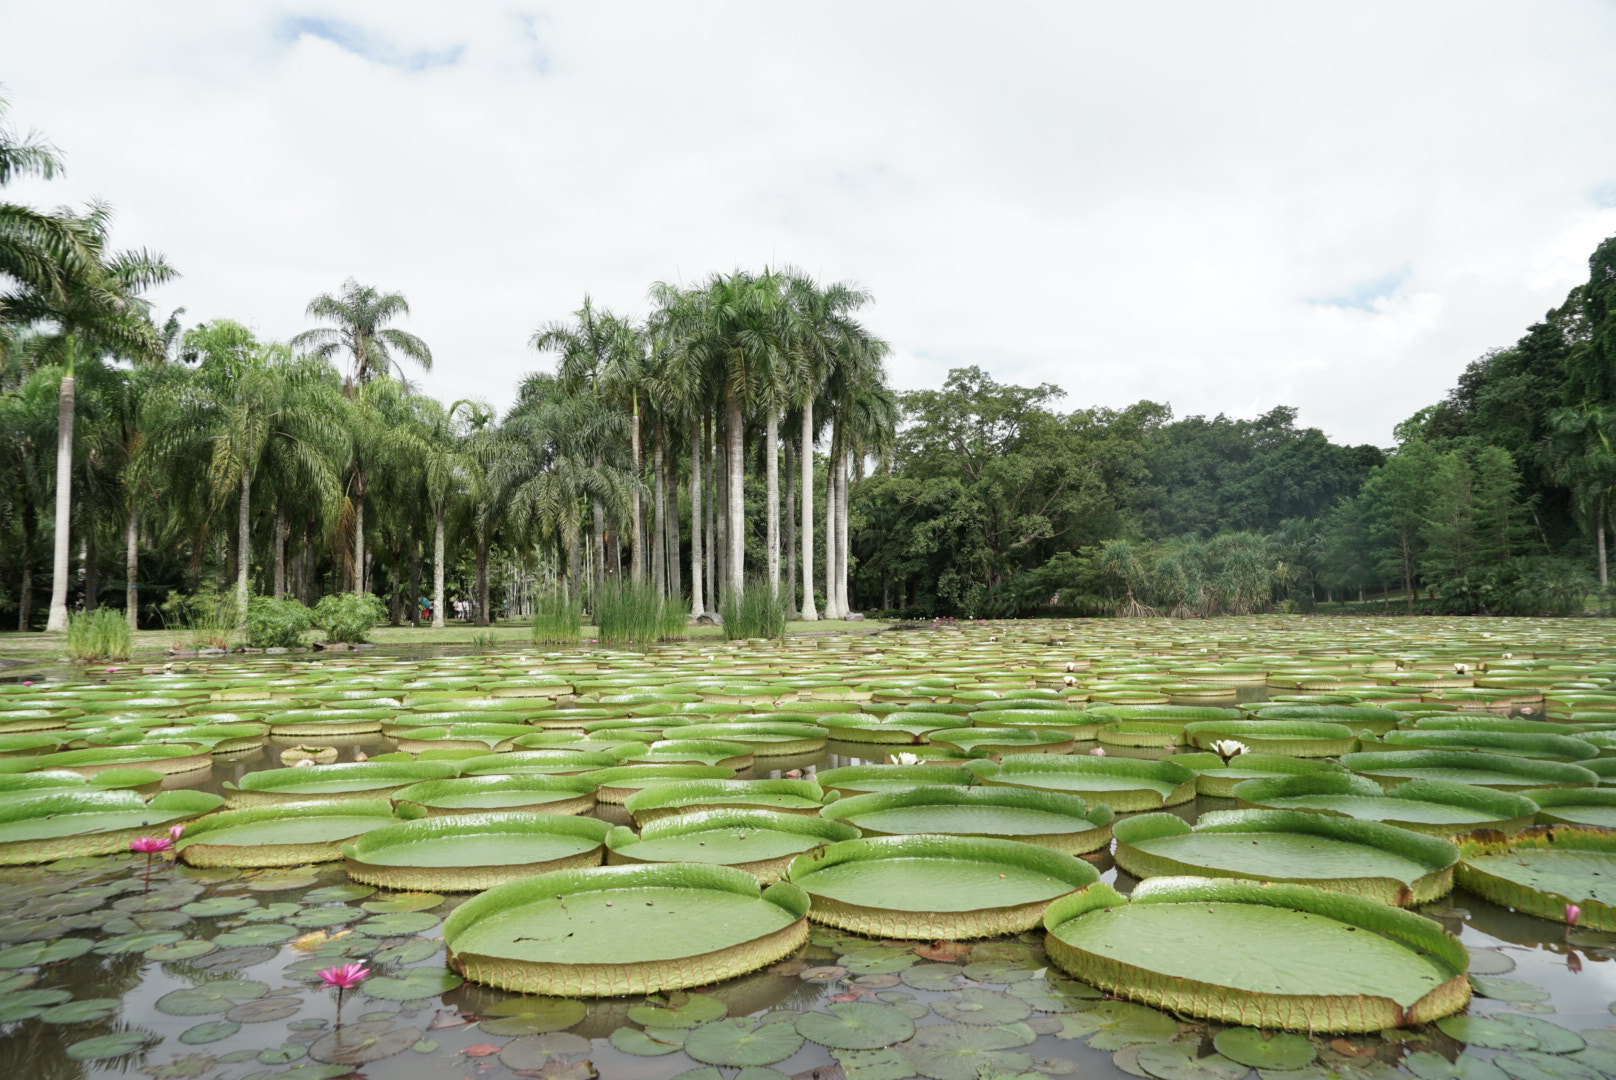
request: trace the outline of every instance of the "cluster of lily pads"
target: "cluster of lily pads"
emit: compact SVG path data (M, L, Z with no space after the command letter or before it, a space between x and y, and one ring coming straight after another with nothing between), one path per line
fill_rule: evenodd
M611 1054L692 1058L690 1078L782 1076L769 1065L835 1060L848 1078L1063 1075L1078 1039L1133 1074L1169 1079L1396 1074L1488 1080L1615 1075L1616 1044L1533 1017L1488 1015L1497 1003L1544 1008L1530 984L1501 978L1503 954L1471 952L1434 916L1456 885L1497 904L1595 934L1616 930L1616 661L1601 623L1382 621L1314 623L1246 619L1206 625L1116 622L979 624L916 633L505 656L258 661L0 688L0 866L21 913L0 930L0 1017L48 1057L145 1061L159 1036L131 1023L127 999L67 987L72 971L122 958L195 982L157 997L158 1014L209 1017L177 1034L180 1045L229 1047L258 1024L288 1021L281 1045L194 1055L255 1077L332 1078L363 1062L457 1054L537 1076L591 1076ZM376 970L355 992L403 1006L335 1026L300 993L334 963L360 958ZM129 853L164 839L178 858L150 877ZM1440 1052L1463 1043L1509 1051L1498 1063ZM513 1042L447 1047L474 1028Z

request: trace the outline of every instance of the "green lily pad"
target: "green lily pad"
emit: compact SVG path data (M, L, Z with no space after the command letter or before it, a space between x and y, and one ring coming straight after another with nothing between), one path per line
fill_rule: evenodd
M289 925L302 929L320 929L352 922L363 917L363 913L355 909L345 907L329 906L308 908L286 918L285 922Z
M957 965L939 964L920 964L908 968L899 973L904 984L920 990L946 992L957 989L960 985L960 978L963 974L963 968Z
M481 1030L494 1036L528 1036L564 1030L584 1019L587 1009L583 1002L564 998L525 997L493 1006L483 1011L478 1025Z
M128 953L141 952L156 946L172 944L183 939L185 935L177 930L128 933L105 939L95 945L93 952L102 955L119 955Z
M264 997L270 990L269 984L253 980L239 980L231 979L206 982L190 988L170 992L157 999L156 1007L160 1012L176 1016L198 1016L226 1012L239 1003Z
M384 899L368 901L360 905L365 911L375 914L386 914L424 911L438 906L443 903L444 898L440 894L425 892L387 893Z
M358 928L362 931L382 936L401 936L415 934L436 926L441 920L439 916L426 912L397 912L373 916L359 924Z
M1605 1080L1603 1074L1593 1067L1556 1053L1523 1050L1500 1055L1492 1060L1495 1065L1514 1080Z
M39 1020L48 1023L62 1024L90 1022L103 1019L116 1013L121 1007L121 998L87 998L76 1000L47 1009L37 1015Z
M160 1037L152 1033L139 1030L132 1030L113 1034L94 1037L70 1044L65 1051L68 1056L78 1060L100 1060L120 1057L139 1051L160 1041Z
M372 977L360 984L365 996L381 1000L408 1001L441 995L460 986L464 980L458 975L447 970L431 969L410 969L395 977Z
M693 1028L724 1017L729 1012L723 1002L709 995L692 993L685 995L683 1000L666 1006L639 1006L630 1008L627 1012L628 1019L645 1027L670 1028Z
M1032 979L1036 968L1026 963L1008 960L985 960L965 965L964 975L973 981L1003 984L1012 984Z
M255 905L241 912L240 917L246 922L274 922L282 920L297 913L300 909L299 904L288 902L278 902L265 905Z
M315 1041L309 1048L309 1055L313 1060L332 1064L357 1065L380 1060L407 1051L423 1037L424 1032L418 1027L391 1028L392 1019L348 1025L337 1029Z
M1513 1003L1541 1004L1550 1001L1550 993L1524 980L1471 975L1470 980L1473 989L1477 994L1491 999Z
M1537 1018L1505 1014L1489 1017L1467 1016L1450 1016L1437 1021L1439 1030L1458 1041L1483 1048L1501 1050L1540 1050L1552 1053L1568 1053L1583 1049L1587 1045L1581 1036L1567 1029Z
M734 1075L733 1080L791 1080L786 1075L772 1068L753 1066L747 1066ZM679 1073L670 1080L730 1080L715 1067L707 1066Z
M591 1040L563 1032L549 1032L543 1034L529 1035L512 1040L501 1048L498 1056L501 1063L510 1069L537 1072L552 1061L565 1058L580 1057L589 1053L592 1047Z
M1264 1032L1249 1028L1231 1028L1220 1032L1214 1037L1213 1044L1218 1053L1224 1057L1247 1066L1270 1070L1288 1070L1302 1068L1317 1058L1317 1050L1306 1038L1294 1034Z
M784 1024L757 1025L746 1017L712 1022L693 1029L687 1035L684 1044L685 1053L695 1060L708 1064L736 1067L751 1065L768 1065L789 1057L801 1048L804 1038L791 1026Z
M199 971L231 971L253 966L274 959L279 950L266 946L245 946L243 947L220 948L195 960L190 966Z
M70 991L50 989L16 991L0 996L0 1023L30 1019L38 1016L47 1009L69 1001L71 997Z
M1033 1057L1016 1049L1031 1044L1037 1036L1025 1025L985 1026L944 1024L921 1027L903 1048L916 1074L935 1080L977 1080L987 1068L1018 1075L1032 1068Z
M1034 1011L1032 1005L1024 1000L1004 993L978 988L959 990L953 997L932 1002L931 1008L938 1015L953 1022L975 1025L1003 1025L1026 1019Z
M1087 1037L1089 1046L1099 1050L1115 1051L1127 1045L1170 1041L1178 1035L1178 1025L1170 1016L1144 1006L1126 1002L1106 1001L1089 1010L1064 1016L1062 1029L1057 1037L1070 1039Z
M609 1037L610 1044L622 1052L638 1056L661 1056L676 1052L680 1049L689 1029L655 1029L643 1030L629 1025L613 1030Z
M237 1005L226 1012L225 1019L240 1023L271 1022L289 1018L297 1013L303 1007L303 999L295 997L275 996L250 1001Z
M1046 978L1032 979L1009 984L1006 992L1027 1002L1038 1012L1057 1014L1080 1011L1089 1007L1088 1003L1103 997L1101 992L1085 984L1069 981Z
M75 958L90 951L94 943L87 938L60 938L50 941L39 941L0 950L0 970L44 965Z
M405 965L415 963L428 958L438 953L443 946L435 942L417 940L408 942L379 951L372 958L375 963Z
M354 884L328 886L312 890L304 894L302 898L304 903L317 904L361 900L372 895L377 891L373 886Z
M848 1002L829 1004L827 1013L805 1012L797 1020L795 1026L799 1035L828 1048L844 1050L869 1050L892 1046L911 1038L916 1029L912 1020L900 1010L891 1005L866 1002Z
M287 1064L293 1061L300 1060L307 1056L307 1047L298 1043L287 1043L280 1047L266 1049L255 1055L260 1064Z
M296 936L298 932L295 928L276 924L252 924L221 933L213 939L218 946L254 946L279 944L287 941Z
M1506 1074L1490 1060L1464 1054L1451 1061L1439 1054L1427 1051L1420 1051L1409 1055L1403 1062L1404 1066L1420 1080L1506 1080Z
M1219 1053L1198 1058L1199 1042L1169 1042L1142 1046L1135 1060L1140 1067L1158 1080L1241 1080L1249 1071L1249 1066L1235 1062Z
M1507 974L1515 969L1517 963L1507 954L1497 949L1478 947L1471 947L1467 950L1469 955L1468 971L1472 976L1481 975L1489 976Z
M181 1033L179 1037L181 1042L192 1045L198 1045L216 1042L236 1034L240 1029L240 1023L226 1019L220 1019L196 1025Z
M199 939L184 939L171 943L154 946L143 953L146 958L160 962L166 962L192 959L212 952L218 948L216 942Z
M841 1067L846 1080L907 1080L915 1074L915 1069L906 1053L897 1049L837 1051L832 1055Z

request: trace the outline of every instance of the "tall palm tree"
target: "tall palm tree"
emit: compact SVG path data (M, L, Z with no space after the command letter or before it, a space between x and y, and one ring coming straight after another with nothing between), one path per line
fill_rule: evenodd
M0 200L0 283L51 298L55 303L65 303L71 283L91 277L99 254L73 215L44 213L33 208ZM19 135L0 123L0 189L18 177L54 178L62 169L59 153L34 131ZM0 298L0 323L25 321L8 311L4 300ZM10 103L0 97L0 121L5 116Z
M427 345L413 333L385 325L411 312L407 301L401 293L382 293L372 286L363 286L349 277L335 295L326 293L312 299L304 314L337 325L311 328L292 337L291 344L328 360L339 353L346 356L350 367L345 381L349 391L376 378L387 378L396 370L401 381L406 377L402 366L394 356L394 350L430 372L433 358Z
M1556 480L1571 490L1577 516L1587 526L1592 526L1596 539L1598 582L1603 589L1608 583L1606 528L1612 506L1612 495L1616 493L1616 408L1586 405L1580 409L1559 409L1550 415L1550 431L1542 451Z

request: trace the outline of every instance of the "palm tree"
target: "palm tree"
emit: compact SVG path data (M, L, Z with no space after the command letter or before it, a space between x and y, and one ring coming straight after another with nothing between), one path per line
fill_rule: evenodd
M0 281L64 304L71 283L91 277L99 254L72 215L43 213L26 206L0 201ZM0 124L0 189L16 178L30 176L51 180L62 170L58 152L33 131L21 136ZM0 322L23 322L7 310L4 301L0 299ZM9 103L0 97L0 119L4 118Z
M1610 514L1612 493L1616 491L1616 408L1586 405L1580 409L1559 409L1550 415L1550 432L1542 449L1556 481L1571 489L1576 514L1586 526L1592 525L1596 538L1598 580L1602 589L1608 584L1606 537L1606 525Z
M345 385L351 395L354 388L377 378L387 378L396 369L400 379L405 380L404 370L393 354L394 350L430 371L432 366L432 352L422 340L409 332L385 325L398 317L410 313L408 302L401 293L381 293L373 286L362 286L353 278L348 278L336 295L322 294L310 301L305 312L307 316L337 324L330 327L315 327L294 336L290 343L296 348L305 348L317 356L328 359L339 353L347 356L350 366Z

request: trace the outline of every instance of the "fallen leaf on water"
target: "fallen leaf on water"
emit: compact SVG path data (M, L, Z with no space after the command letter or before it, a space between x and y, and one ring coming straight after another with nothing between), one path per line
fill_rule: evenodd
M918 955L925 959L941 962L950 962L963 958L972 951L972 945L949 941L939 941L931 944L915 947L913 951Z
M497 1054L500 1048L496 1045L484 1043L467 1046L460 1051L461 1054L470 1057L485 1057Z

